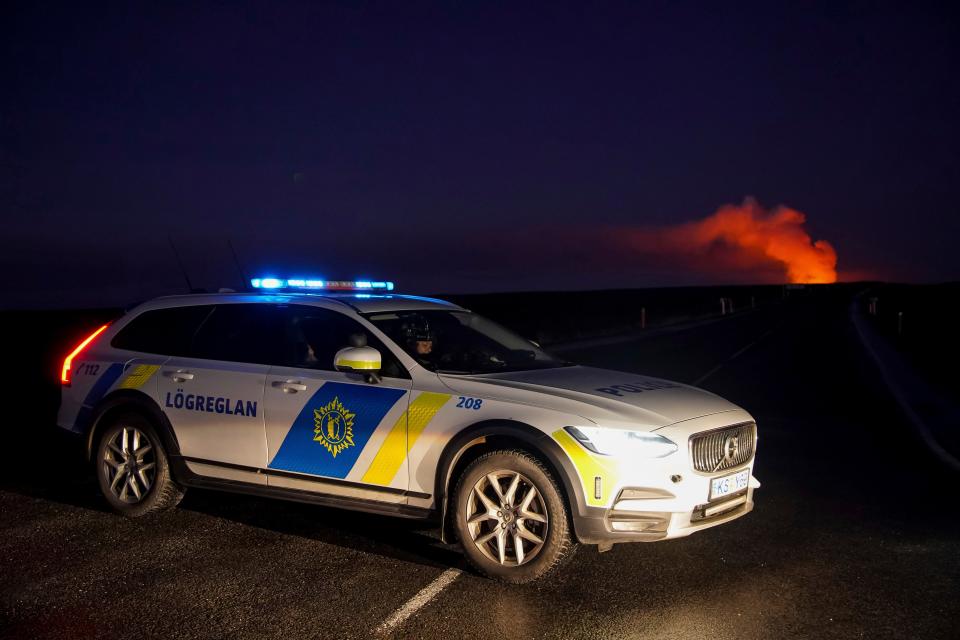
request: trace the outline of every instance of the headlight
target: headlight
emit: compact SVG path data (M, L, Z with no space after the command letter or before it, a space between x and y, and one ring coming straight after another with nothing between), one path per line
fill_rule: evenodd
M654 433L596 427L573 427L567 426L566 430L589 450L602 455L629 455L647 458L662 458L675 452L678 448L676 444L670 440Z

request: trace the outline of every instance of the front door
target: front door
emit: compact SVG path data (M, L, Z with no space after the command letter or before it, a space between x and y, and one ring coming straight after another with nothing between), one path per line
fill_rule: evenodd
M295 359L291 366L274 366L267 376L264 399L267 437L267 477L270 485L387 502L404 502L408 485L407 464L407 409L412 383L407 373L388 349L354 319L335 311L316 307L292 306L288 332L288 351ZM348 345L351 334L365 333L369 345L380 350L384 364L380 381L370 382L362 375L335 371L333 365L335 351Z

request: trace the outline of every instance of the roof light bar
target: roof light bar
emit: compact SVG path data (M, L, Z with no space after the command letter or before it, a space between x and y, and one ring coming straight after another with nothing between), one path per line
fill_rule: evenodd
M388 281L372 281L368 280L350 281L333 281L314 279L298 278L282 279L271 277L251 279L250 284L255 289L278 290L305 290L344 291L392 291L395 283Z

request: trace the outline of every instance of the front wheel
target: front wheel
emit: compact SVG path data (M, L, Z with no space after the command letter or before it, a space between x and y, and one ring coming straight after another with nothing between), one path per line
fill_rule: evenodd
M522 450L499 450L482 455L470 464L462 474L455 490L455 527L465 554L472 565L485 575L509 583L525 583L541 578L574 552L576 545L571 536L567 511L563 497L555 481L542 463Z
M127 414L118 417L107 426L100 437L95 459L98 482L107 501L114 510L128 517L136 517L176 506L183 496L183 490L176 485L171 476L168 459L156 431L148 420L137 414Z

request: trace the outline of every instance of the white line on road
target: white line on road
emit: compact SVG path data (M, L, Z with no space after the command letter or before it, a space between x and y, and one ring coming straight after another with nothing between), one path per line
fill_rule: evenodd
M733 354L725 360L711 369L706 373L692 382L691 386L697 386L718 371L724 366L744 353L749 349L773 333L773 330L769 330L758 338Z
M460 570L451 568L445 571L432 582L425 587L398 609L375 630L377 634L387 634L428 603L462 574Z

